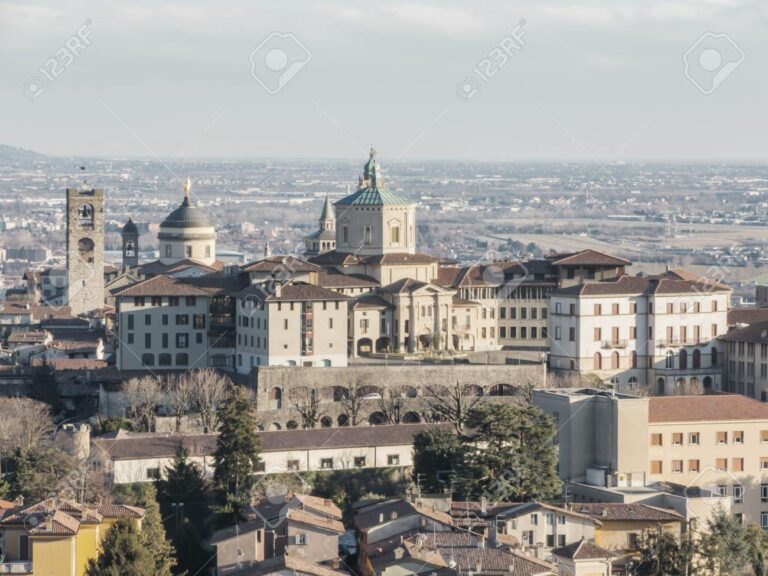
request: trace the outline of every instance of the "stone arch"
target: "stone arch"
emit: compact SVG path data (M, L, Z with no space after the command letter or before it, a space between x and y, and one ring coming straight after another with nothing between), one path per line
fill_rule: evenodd
M271 388L269 392L269 403L270 409L274 410L278 410L282 408L283 396L283 391L281 387L277 386Z
M464 391L464 395L474 397L482 397L484 394L483 388L476 384L465 385Z
M701 368L701 354L700 350L696 349L695 349L692 354L692 367L693 369L697 369Z
M294 420L289 420L286 424L286 429L290 430L294 430L299 428L298 423Z
M275 421L269 424L269 431L278 431L282 430L282 427L280 423Z
M357 345L357 356L367 355L373 352L373 343L371 338L362 338L358 340Z
M489 396L515 396L515 389L512 385L504 383L500 383L491 387L489 392Z
M658 378L656 385L656 391L657 395L661 395L660 396L665 394L665 379L663 378Z
M679 353L679 369L684 370L688 369L688 353L685 349L681 349Z
M370 414L368 418L368 424L374 426L386 424L386 419L383 413L379 411L375 411Z
M602 356L600 352L595 352L593 358L593 369L596 370L601 370L602 368Z
M618 370L620 367L620 356L618 351L614 351L611 355L611 368L614 370Z
M421 417L416 411L410 411L405 413L402 417L401 422L404 424L412 424L421 423Z
M320 420L320 424L322 428L331 428L333 425L333 420L331 417L327 416L323 416Z
M359 388L359 394L365 399L379 399L383 396L383 391L380 387L373 385L364 385ZM378 395L378 398L365 398L368 397L372 397Z
M706 376L703 380L703 382L704 390L707 391L712 389L712 379L710 376Z
M346 427L350 425L349 416L346 414L340 414L337 419L337 423L339 427Z
M382 353L391 352L391 343L392 345L391 338L384 336L377 338L375 345L375 352Z

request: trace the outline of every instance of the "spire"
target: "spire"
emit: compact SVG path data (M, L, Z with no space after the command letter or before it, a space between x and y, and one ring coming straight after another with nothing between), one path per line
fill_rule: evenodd
M184 194L184 202L185 204L189 204L189 195L191 187L191 181L189 177L185 180L184 187L183 186Z
M326 194L324 206L321 214L320 219L321 223L327 220L335 219L334 218L333 208L328 195Z
M369 161L365 164L364 169L363 178L369 186L374 187L383 185L383 179L381 178L380 167L375 158L376 154L376 151L372 146L369 155Z

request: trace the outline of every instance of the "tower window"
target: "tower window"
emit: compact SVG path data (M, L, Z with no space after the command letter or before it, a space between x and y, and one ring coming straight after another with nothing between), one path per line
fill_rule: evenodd
M367 246L372 244L372 230L371 226L365 226L364 231L364 242Z
M349 233L348 226L344 225L346 226L343 226L343 242L348 243L349 241Z
M192 256L192 247L190 246L185 246L185 253L186 257L191 258Z
M391 243L396 244L400 242L400 229L399 225L391 228Z
M205 256L207 257L211 257L211 247L210 245L206 245L205 250Z
M78 222L80 226L93 227L94 223L94 207L90 204L82 204L78 209Z
M171 257L171 246L170 244L166 244L165 247L165 257Z

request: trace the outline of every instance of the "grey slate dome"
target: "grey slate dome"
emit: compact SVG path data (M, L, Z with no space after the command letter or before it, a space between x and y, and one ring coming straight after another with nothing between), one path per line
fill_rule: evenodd
M213 225L204 211L200 208L191 204L189 198L185 197L181 205L169 214L160 226L170 228L188 228L213 227Z
M122 234L134 234L138 235L139 232L137 227L129 216L129 219L123 227L122 230Z

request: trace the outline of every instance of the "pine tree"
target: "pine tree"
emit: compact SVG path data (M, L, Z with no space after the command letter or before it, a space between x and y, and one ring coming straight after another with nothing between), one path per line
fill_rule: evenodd
M420 432L414 436L413 459L413 478L420 486L423 491L437 493L451 488L452 478L460 467L465 455L465 450L457 435L449 430L436 429Z
M702 555L705 559L707 567L712 574L724 576L734 574L739 574L750 562L749 556L751 551L745 528L737 518L721 509L708 519L707 533L701 539Z
M261 443L256 431L255 407L242 388L237 386L231 386L224 401L219 410L219 436L217 440L217 449L214 456L215 465L214 482L218 500L226 510L239 514L249 502L254 482L254 475L260 462Z
M147 547L141 534L129 520L119 520L108 531L101 545L99 557L89 560L85 576L154 576L156 568L151 552Z
M466 470L459 471L459 476L466 479L466 484L463 488L467 497L474 498L486 497L490 500L510 500L521 501L558 496L561 485L557 473L557 454L553 442L556 432L552 420L536 407L531 405L522 406L511 404L484 404L472 410L468 420L468 426L472 433L461 438L468 451Z
M183 505L185 515L191 519L195 524L200 524L208 514L206 492L208 486L200 466L193 462L190 462L186 451L179 451L170 466L166 467L164 477L156 482L158 496L158 500L163 508L165 516L174 505Z
M175 550L167 536L163 525L154 484L145 484L141 486L138 496L137 504L145 509L145 515L142 522L141 537L143 543L153 560L154 565L153 574L157 576L171 576L173 568L176 564Z

